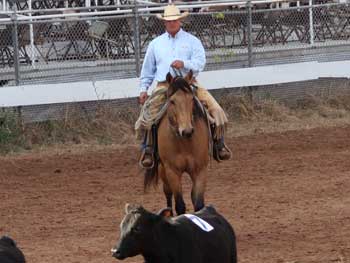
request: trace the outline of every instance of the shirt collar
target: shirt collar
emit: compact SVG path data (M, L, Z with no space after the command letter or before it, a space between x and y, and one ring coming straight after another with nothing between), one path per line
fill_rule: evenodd
M181 27L180 29L176 34L174 38L177 39L182 33L183 31ZM173 37L167 32L166 32L169 39L170 39Z

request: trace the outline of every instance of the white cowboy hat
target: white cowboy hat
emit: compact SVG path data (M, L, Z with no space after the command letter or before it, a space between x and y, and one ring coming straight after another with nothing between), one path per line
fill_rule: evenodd
M163 15L159 14L155 15L160 19L162 20L171 21L181 19L186 17L190 14L187 11L182 13L180 13L180 11L178 7L172 4L165 7Z

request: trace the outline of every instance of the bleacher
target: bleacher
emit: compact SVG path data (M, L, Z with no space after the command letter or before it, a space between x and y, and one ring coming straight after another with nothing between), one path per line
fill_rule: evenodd
M72 81L89 78L99 79L112 78L122 78L138 75L143 56L149 42L155 37L163 32L162 22L155 17L153 13L160 12L166 3L142 1L137 2L124 0L2 0L0 23L0 80L4 80L9 85L24 83L59 81ZM350 58L349 48L350 26L350 9L347 3L336 3L324 0L300 1L270 0L232 1L175 2L182 9L191 11L191 15L184 22L183 28L201 39L206 50L208 59L207 69L237 68L257 65L299 62L301 60L323 59L327 61Z

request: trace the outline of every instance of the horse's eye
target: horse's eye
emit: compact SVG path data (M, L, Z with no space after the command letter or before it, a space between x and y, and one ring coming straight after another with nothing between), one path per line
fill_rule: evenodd
M131 232L137 234L141 232L141 227L139 226L134 226L136 227L132 227Z
M174 100L170 100L170 104L173 105L175 105L175 101Z

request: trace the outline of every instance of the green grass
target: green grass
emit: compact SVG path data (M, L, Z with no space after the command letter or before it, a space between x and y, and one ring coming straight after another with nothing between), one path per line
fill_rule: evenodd
M4 111L0 113L0 153L4 154L12 151L16 151L22 148L25 148L25 142L22 123L21 123L20 119L16 113Z

